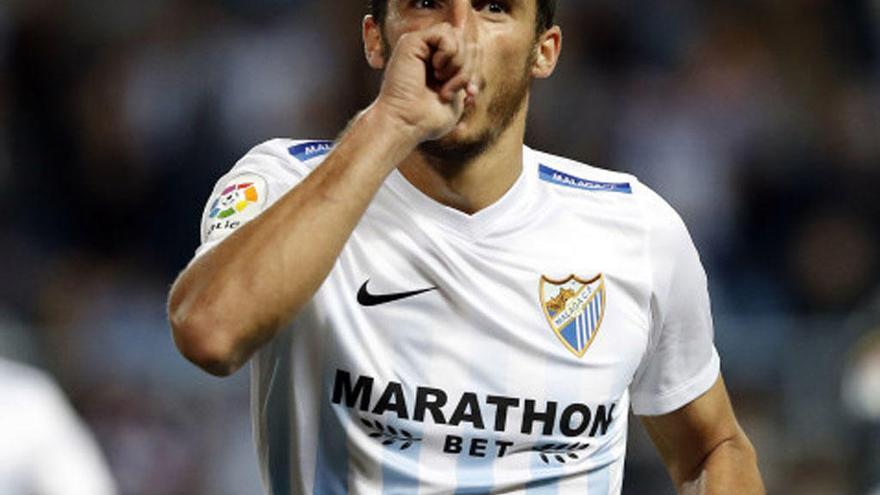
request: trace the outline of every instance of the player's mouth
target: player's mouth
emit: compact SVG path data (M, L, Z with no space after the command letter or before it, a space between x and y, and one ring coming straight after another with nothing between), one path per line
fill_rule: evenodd
M464 102L466 108L471 108L476 107L477 102L479 98L483 93L487 85L484 78L480 78L476 84L478 90L476 94L467 96Z

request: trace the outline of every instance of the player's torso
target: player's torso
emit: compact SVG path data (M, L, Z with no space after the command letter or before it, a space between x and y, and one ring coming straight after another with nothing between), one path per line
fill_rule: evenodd
M512 192L487 211L470 218L429 202L395 173L378 194L352 236L327 280L287 334L259 357L255 377L268 463L278 462L278 436L291 436L292 445L280 457L290 460L290 491L314 493L481 493L527 489L546 483L558 493L613 493L619 488L624 450L629 385L648 344L650 317L644 235L634 203L615 192L586 192L576 204L544 185L528 167ZM288 397L279 411L277 395ZM286 416L287 425L271 416Z

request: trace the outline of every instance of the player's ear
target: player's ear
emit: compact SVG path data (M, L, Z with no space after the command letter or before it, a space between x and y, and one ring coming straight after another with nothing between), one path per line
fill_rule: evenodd
M381 25L370 15L364 16L362 33L365 55L366 59L371 68L378 70L383 69L386 63L385 56L385 49Z
M553 26L540 35L534 49L536 50L532 72L533 77L538 78L547 78L551 76L554 71L560 57L562 46L562 32L560 26Z

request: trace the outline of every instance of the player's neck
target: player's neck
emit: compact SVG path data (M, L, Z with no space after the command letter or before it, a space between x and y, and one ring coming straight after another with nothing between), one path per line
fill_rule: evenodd
M468 214L473 214L495 203L512 187L521 174L523 166L523 145L525 130L525 112L523 111L498 138L493 144L477 157L466 164L447 164L434 162L417 151L404 160L399 169L403 176L412 184L426 195L440 203Z

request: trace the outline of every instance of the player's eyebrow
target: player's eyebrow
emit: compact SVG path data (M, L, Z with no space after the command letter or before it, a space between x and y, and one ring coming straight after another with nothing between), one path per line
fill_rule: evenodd
M524 8L525 6L525 0L506 0L509 6L513 8Z

